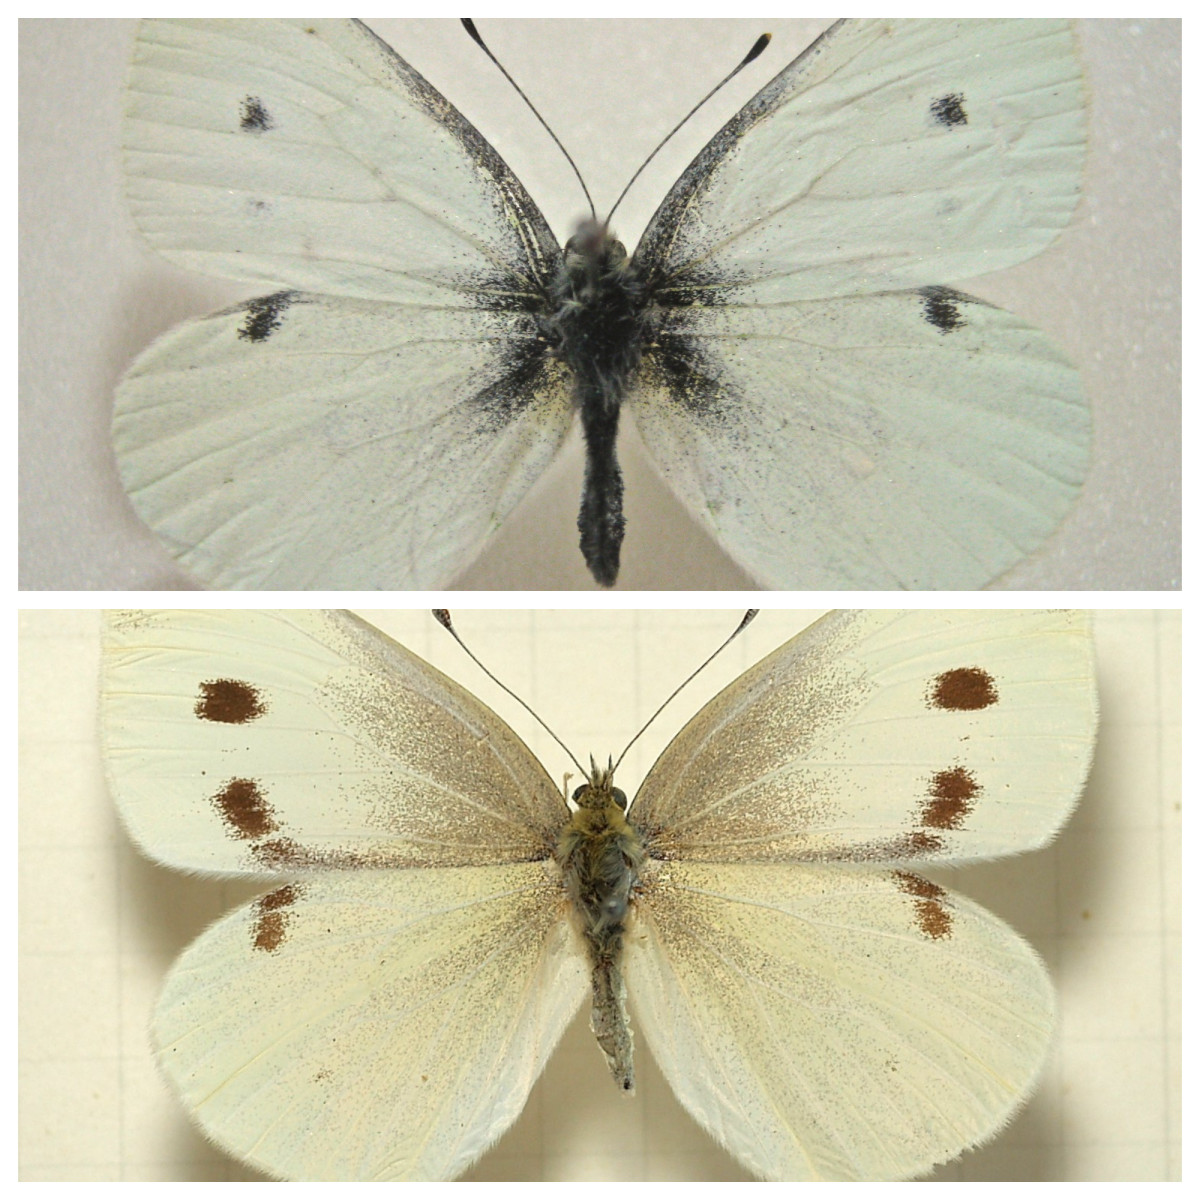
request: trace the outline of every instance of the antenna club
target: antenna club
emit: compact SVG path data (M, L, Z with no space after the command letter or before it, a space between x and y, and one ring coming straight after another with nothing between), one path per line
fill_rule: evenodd
M772 37L772 33L763 33L757 40L741 64L744 67L760 56L770 42Z
M481 36L477 30L473 19L467 18L460 18L461 23L469 35L481 48L485 48Z

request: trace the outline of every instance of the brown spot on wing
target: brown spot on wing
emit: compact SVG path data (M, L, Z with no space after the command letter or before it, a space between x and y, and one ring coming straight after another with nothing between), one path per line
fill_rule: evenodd
M257 839L276 831L278 827L274 814L264 794L255 780L243 778L234 778L225 783L220 791L211 798L223 820L235 837L250 840Z
M917 923L924 935L932 940L939 940L950 936L953 922L951 913L945 905L947 894L944 889L921 877L910 873L897 871L892 873L899 886L900 890L914 899Z
M267 712L267 705L260 691L246 681L231 679L216 679L200 683L200 695L194 707L195 715L200 719L218 723L235 724L245 724L262 716Z
M926 827L947 830L960 829L967 814L972 810L974 800L981 790L977 780L967 769L959 766L940 771L932 777L928 790L928 799L921 813L921 823Z
M952 711L977 711L997 703L999 698L994 679L989 673L977 667L963 667L944 672L931 681L926 700L931 707Z
M285 939L291 913L287 911L299 898L302 893L298 885L288 884L258 899L252 908L255 916L253 949L270 952L276 951Z

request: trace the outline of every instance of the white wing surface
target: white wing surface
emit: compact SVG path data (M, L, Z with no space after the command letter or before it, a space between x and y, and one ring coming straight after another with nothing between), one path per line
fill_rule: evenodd
M625 962L632 1008L654 1056L683 1105L722 1144L759 1175L778 1180L902 1179L921 1173L991 1136L1032 1088L1043 1062L1053 1027L1053 988L1036 954L1012 930L975 904L910 874L796 865L667 863L641 899Z
M1069 222L1081 189L1086 130L1083 84L1073 31L1067 21L873 20L839 23L776 77L729 122L682 175L648 226L635 258L657 304L655 331L630 402L640 432L671 487L731 554L767 586L782 588L975 588L994 580L1038 547L1062 523L1080 490L1089 458L1090 418L1077 373L1045 337L1016 318L944 286L1024 260L1044 249Z
M475 555L554 457L572 421L569 380L560 364L543 356L533 321L524 314L464 308L436 309L282 292L182 326L168 333L140 356L118 387L113 436L123 482L138 512L190 572L209 585L228 588L431 588L446 584Z
M304 1180L447 1179L464 1170L516 1119L546 1060L587 992L587 972L562 919L562 889L552 885L541 862L502 866L328 874L285 886L223 918L188 949L171 971L152 1023L160 1063L205 1132L224 1148L273 1175Z
M638 428L670 486L726 549L767 586L779 588L974 588L999 576L1042 543L1067 516L1087 472L1091 417L1077 372L1044 334L1005 311L948 289L932 289L776 305L756 305L747 296L724 305L666 310L656 347L646 357L631 403Z
M125 166L131 208L139 228L162 254L184 267L265 285L412 305L474 306L481 292L516 303L545 287L562 255L545 220L500 156L444 97L360 22L345 20L249 20L143 21L135 47L125 128Z
M314 871L520 862L548 858L567 811L562 796L533 755L497 716L462 688L369 625L344 612L174 611L111 614L103 646L101 735L110 787L132 837L149 856L167 865L220 873L286 875Z
M836 612L817 622L745 673L699 712L656 761L631 806L631 818L649 835L652 854L674 859L732 862L946 863L997 856L1042 847L1055 835L1078 801L1090 764L1097 719L1094 661L1087 615L1075 612L990 611Z
M954 282L1026 260L1045 248L1068 223L1081 191L1086 129L1082 73L1069 20L889 20L841 21L780 73L723 128L677 181L646 230L636 254L656 285L669 293L677 280L684 292L741 285L751 290L755 304L783 303Z
M271 294L168 333L138 359L118 388L113 435L122 479L139 514L198 581L224 588L427 588L445 585L475 554L553 457L572 420L567 388L557 364L547 363L535 316L561 254L544 219L502 159L454 107L367 28L355 21L144 21L135 48L125 129L125 166L133 218L156 249L181 266L262 284Z

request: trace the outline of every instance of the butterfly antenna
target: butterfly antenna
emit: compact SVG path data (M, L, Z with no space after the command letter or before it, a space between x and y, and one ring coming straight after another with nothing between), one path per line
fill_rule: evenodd
M743 616L738 626L712 654L707 658L685 679L671 693L632 738L615 763L611 765L611 773L615 773L621 762L631 747L667 706L693 680L745 629L758 614L759 609L749 609Z
M610 210L605 222L607 226L616 210L637 179L653 159L686 122L714 95L765 50L772 37L771 33L764 33L758 38L749 52L737 66L705 95L677 124L660 142L645 160L629 181Z
M574 764L582 776L587 778L588 774L582 767L569 748L530 705L494 675L479 659L461 638L453 625L449 609L435 609L431 611L435 618L450 634L468 656L483 672L491 680L525 709L564 751Z
M596 216L594 203L581 174L574 161L560 140L524 92L488 47L480 35L472 19L462 18L461 22L468 34L499 70L523 100L563 154L574 172L588 202L593 220Z

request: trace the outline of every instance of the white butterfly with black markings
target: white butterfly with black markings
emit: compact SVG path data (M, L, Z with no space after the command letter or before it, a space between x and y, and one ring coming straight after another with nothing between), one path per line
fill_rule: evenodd
M262 285L263 296L167 333L135 361L118 388L113 434L121 476L137 510L189 572L208 586L250 588L431 588L453 581L551 462L579 413L588 454L579 522L581 551L599 583L615 582L625 524L614 438L624 406L669 485L733 558L769 588L959 588L985 585L1035 550L1065 518L1086 474L1091 420L1076 371L1044 335L1013 315L945 285L1033 257L1068 224L1080 191L1086 124L1081 70L1069 21L840 21L777 75L708 144L669 191L630 257L604 223L588 222L561 249L540 211L497 153L442 95L363 25L353 21L152 21L140 27L130 79L124 150L129 197L138 228L173 263Z
M593 769L570 803L511 728L469 693L358 617L336 612L170 611L113 614L104 637L101 725L107 776L128 830L147 855L182 870L274 879L274 889L211 926L172 967L152 1022L160 1066L204 1131L229 1152L276 1176L306 1179L441 1179L459 1174L511 1125L564 1029L590 993L593 1030L619 1088L634 1089L634 1031L625 1007L684 1107L751 1172L772 1179L894 1179L917 1175L992 1136L1033 1089L1053 1034L1053 986L1036 953L1010 928L971 901L924 878L922 870L1044 847L1072 812L1088 772L1096 726L1096 690L1088 619L1070 612L870 612L830 614L781 647L713 698L666 748L629 804L609 768Z

